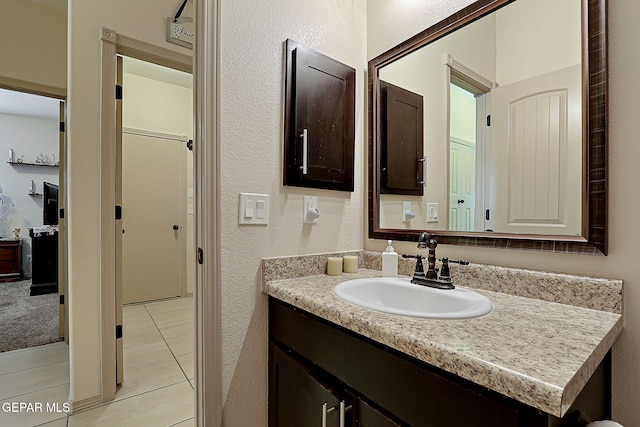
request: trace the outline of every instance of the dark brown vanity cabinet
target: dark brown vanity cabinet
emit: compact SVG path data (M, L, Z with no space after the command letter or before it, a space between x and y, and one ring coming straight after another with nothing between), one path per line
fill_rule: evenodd
M340 402L345 402L345 426L383 427L402 426L457 427L464 426L487 427L561 427L576 426L570 419L575 410L579 409L590 419L605 419L611 416L610 397L610 353L605 359L589 381L564 419L560 419L396 351L270 297L269 310L270 361L269 366L269 427L322 426L323 404L337 408L329 412L326 426L339 426Z
M380 81L380 115L382 119L380 123L380 192L384 194L393 194L423 196L424 190L424 181L425 159L423 155L423 120L423 96L384 81Z
M354 190L355 91L355 70L333 59L312 50L292 40L286 40L286 60L284 140L284 185L350 191Z

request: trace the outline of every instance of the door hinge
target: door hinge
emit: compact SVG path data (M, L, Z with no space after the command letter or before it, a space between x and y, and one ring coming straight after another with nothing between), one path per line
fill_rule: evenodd
M491 125L491 115L487 115L486 118L486 126L490 127Z
M122 218L122 207L120 206L115 206L115 219L117 220L121 220Z
M115 99L118 100L122 100L123 98L123 87L120 85L116 85L116 92Z
M191 139L187 141L186 145L189 151L193 151L193 140Z
M59 303L60 305L64 305L65 301L64 294L60 295L59 296Z
M59 208L59 218L64 219L65 217L65 211L62 207L60 210Z
M197 260L198 264L202 265L203 263L203 252L202 248L198 248L197 251Z
M60 132L65 132L65 122L59 122L59 128Z
M490 209L486 209L485 212L485 220L489 221L490 219Z
M123 334L123 330L122 325L116 325L116 339L122 338Z

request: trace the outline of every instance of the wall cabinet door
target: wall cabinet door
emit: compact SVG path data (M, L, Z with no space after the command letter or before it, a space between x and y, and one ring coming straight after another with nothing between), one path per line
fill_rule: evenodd
M380 192L384 194L394 194L423 196L424 187L423 128L423 97L419 95L384 81L380 81L381 102L380 111L382 119L380 131L381 157L381 172Z
M355 94L355 73L354 69L291 40L287 40L285 120L285 158L284 185L331 189L345 191L354 191L354 182Z

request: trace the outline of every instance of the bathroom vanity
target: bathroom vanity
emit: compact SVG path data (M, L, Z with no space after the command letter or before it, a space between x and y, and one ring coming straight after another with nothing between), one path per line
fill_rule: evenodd
M263 261L264 290L269 296L269 426L314 425L325 425L380 426L408 425L459 426L566 426L578 409L591 420L609 418L611 410L611 348L622 329L621 303L622 282L616 281L589 284L574 276L552 275L543 281L532 272L533 280L526 284L521 280L528 272L494 271L495 267L473 266L460 276L462 281L480 277L485 270L499 281L510 275L513 293L533 292L532 284L538 282L542 299L480 289L475 290L490 299L495 308L493 313L480 318L464 320L421 319L387 314L355 306L336 297L333 290L338 283L355 278L380 276L380 270L360 269L358 273L332 277L322 274L278 279L272 268ZM587 308L574 304L597 288L604 287L603 307ZM572 299L573 305L553 302L553 290ZM620 299L608 307L607 294Z

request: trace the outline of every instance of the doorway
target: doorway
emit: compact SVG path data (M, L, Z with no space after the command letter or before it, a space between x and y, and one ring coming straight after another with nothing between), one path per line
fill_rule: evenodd
M193 216L193 156L191 150L193 123L191 74L127 56L118 56L118 79L121 95L118 124L116 195L121 211L121 231L116 229L116 268L120 283L116 288L122 302L116 308L122 310L122 339L118 339L117 380L116 400L132 398L177 383L183 384L193 392L194 368L194 303L193 299L194 275L188 267L195 264Z
M58 244L64 245L64 224L58 221L58 207L64 208L64 189L62 177L64 150L63 126L59 125L64 122L64 101L54 96L45 96L16 90L0 89L0 148L9 157L0 166L0 296L0 304L3 308L0 318L4 326L0 332L0 352L39 346L55 342L66 336L66 315L63 303L65 284L64 251L60 251Z

